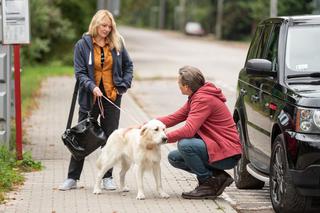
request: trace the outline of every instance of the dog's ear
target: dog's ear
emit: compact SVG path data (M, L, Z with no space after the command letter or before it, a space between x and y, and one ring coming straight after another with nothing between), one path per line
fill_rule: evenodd
M141 136L145 135L146 131L147 131L147 127L145 126L144 125L141 129L140 134Z

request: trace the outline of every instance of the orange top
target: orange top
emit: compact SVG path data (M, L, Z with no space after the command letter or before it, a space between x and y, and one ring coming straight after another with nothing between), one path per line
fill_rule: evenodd
M102 81L106 95L110 100L115 101L117 96L117 92L113 82L112 68L113 62L111 51L109 48L108 44L101 48L93 38L94 54L94 76L96 85L99 87L101 81ZM104 56L104 60L102 60L102 56L101 54L103 48Z

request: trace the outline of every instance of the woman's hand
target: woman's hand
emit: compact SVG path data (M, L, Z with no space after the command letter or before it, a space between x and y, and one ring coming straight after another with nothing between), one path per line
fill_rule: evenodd
M93 90L93 92L94 96L98 97L102 97L103 95L99 87L95 87Z

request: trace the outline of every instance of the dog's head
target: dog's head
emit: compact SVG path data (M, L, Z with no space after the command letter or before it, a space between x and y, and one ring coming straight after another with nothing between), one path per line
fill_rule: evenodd
M157 144L166 143L167 141L167 137L165 133L166 126L165 128L165 126L161 121L154 119L152 120L151 120L142 126L140 134L143 139L147 142L153 144Z

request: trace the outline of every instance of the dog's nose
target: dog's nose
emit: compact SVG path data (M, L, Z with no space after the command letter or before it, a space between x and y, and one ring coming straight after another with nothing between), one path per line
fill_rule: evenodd
M163 137L162 139L162 143L167 143L167 139L169 139L167 137Z

